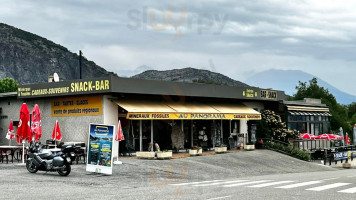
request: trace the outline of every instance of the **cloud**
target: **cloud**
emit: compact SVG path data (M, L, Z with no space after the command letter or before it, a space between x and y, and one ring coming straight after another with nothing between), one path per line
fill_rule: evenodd
M295 0L291 1L275 0L235 1L230 0L194 1L185 0L172 3L149 0L145 1L133 0L129 1L117 0L95 0L89 1L81 0L73 1L69 0L55 1L35 0L31 1L21 0L3 0L0 9L0 18L6 23L47 38L66 47L75 52L81 49L86 57L110 71L123 70L132 70L142 65L149 65L162 70L167 69L188 67L205 68L209 69L209 60L213 60L216 71L237 79L243 80L252 71L257 72L273 68L282 69L299 69L315 75L333 84L343 90L356 95L356 84L352 83L355 73L356 55L356 2L351 0L338 1L330 0ZM154 13L155 19L154 24L149 13Z

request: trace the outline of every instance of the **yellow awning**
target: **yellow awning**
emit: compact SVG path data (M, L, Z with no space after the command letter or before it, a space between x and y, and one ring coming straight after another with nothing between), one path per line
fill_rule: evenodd
M126 119L138 119L136 120L144 119L142 120L149 119L175 119L176 117L176 111L171 108L168 106L163 102L156 101L140 100L119 100L115 102L129 113L127 115Z
M241 104L220 104L216 103L207 105L207 104L192 102L185 102L181 103L171 102L166 102L143 100L120 100L116 102L116 103L128 112L126 118L129 119L141 120L156 119L178 119L182 120L186 119L197 120L208 120L231 119L237 119L260 120L261 118L261 114L253 109Z
M240 119L257 120L261 120L261 114L253 109L242 104L237 104L239 103L233 104L220 104L216 103L214 104L210 104L210 106L214 108L218 111L226 116L226 119Z

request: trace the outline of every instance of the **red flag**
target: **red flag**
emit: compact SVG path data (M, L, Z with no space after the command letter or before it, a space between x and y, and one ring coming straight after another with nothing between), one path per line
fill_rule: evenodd
M52 136L52 140L56 140L58 141L62 139L61 131L60 130L58 121L56 119L56 121L53 131Z
M118 131L116 135L115 140L118 141L124 140L124 137L122 129L120 120L119 119L118 130Z
M14 132L13 123L11 119L8 130L6 137L8 140L13 140L15 136Z
M350 145L350 142L348 133L346 133L345 142L346 145Z
M16 135L18 136L18 137L17 141L20 142L23 140L27 139L29 143L30 142L32 141L30 126L29 115L29 110L26 103L23 103L21 108L20 111L20 118L18 127Z
M35 135L35 141L37 141L41 138L42 134L41 117L41 113L38 105L36 104L33 109L32 111L31 130L32 135Z

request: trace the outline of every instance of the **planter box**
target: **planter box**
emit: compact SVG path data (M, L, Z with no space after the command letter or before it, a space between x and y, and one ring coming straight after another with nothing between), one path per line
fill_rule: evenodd
M145 151L141 152L136 152L136 157L140 159L154 159L155 157L155 152L150 152Z
M246 145L245 148L247 150L254 150L255 149L255 145Z
M157 152L157 159L171 159L172 157L172 152Z
M227 152L227 147L215 147L215 152L218 153L223 153Z
M197 156L202 155L202 149L190 149L189 151L189 155L192 156Z

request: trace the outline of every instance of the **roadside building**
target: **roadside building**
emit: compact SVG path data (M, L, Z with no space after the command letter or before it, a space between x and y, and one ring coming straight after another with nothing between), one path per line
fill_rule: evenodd
M315 135L320 135L326 133L330 130L330 119L331 115L328 107L324 104L322 104L320 99L305 98L304 100L296 101L283 101L285 117L288 129L297 130L301 133L309 133Z
M10 119L14 121L16 127L19 114L19 110L22 103L26 102L31 110L35 104L39 104L42 114L42 127L43 131L42 142L50 138L55 121L58 119L64 142L88 142L88 129L90 123L117 125L120 119L124 131L125 141L120 144L121 151L147 151L150 143L154 142L159 144L162 149L186 149L196 145L206 148L211 148L222 143L231 146L241 145L241 139L245 142L256 142L255 133L257 121L261 119L261 112L265 109L278 110L280 101L286 99L283 91L270 90L253 87L233 87L221 85L144 80L111 76L94 79L87 79L53 82L20 86L17 93L8 93L0 95L1 120L0 125L1 131L0 144L8 144L5 135Z

